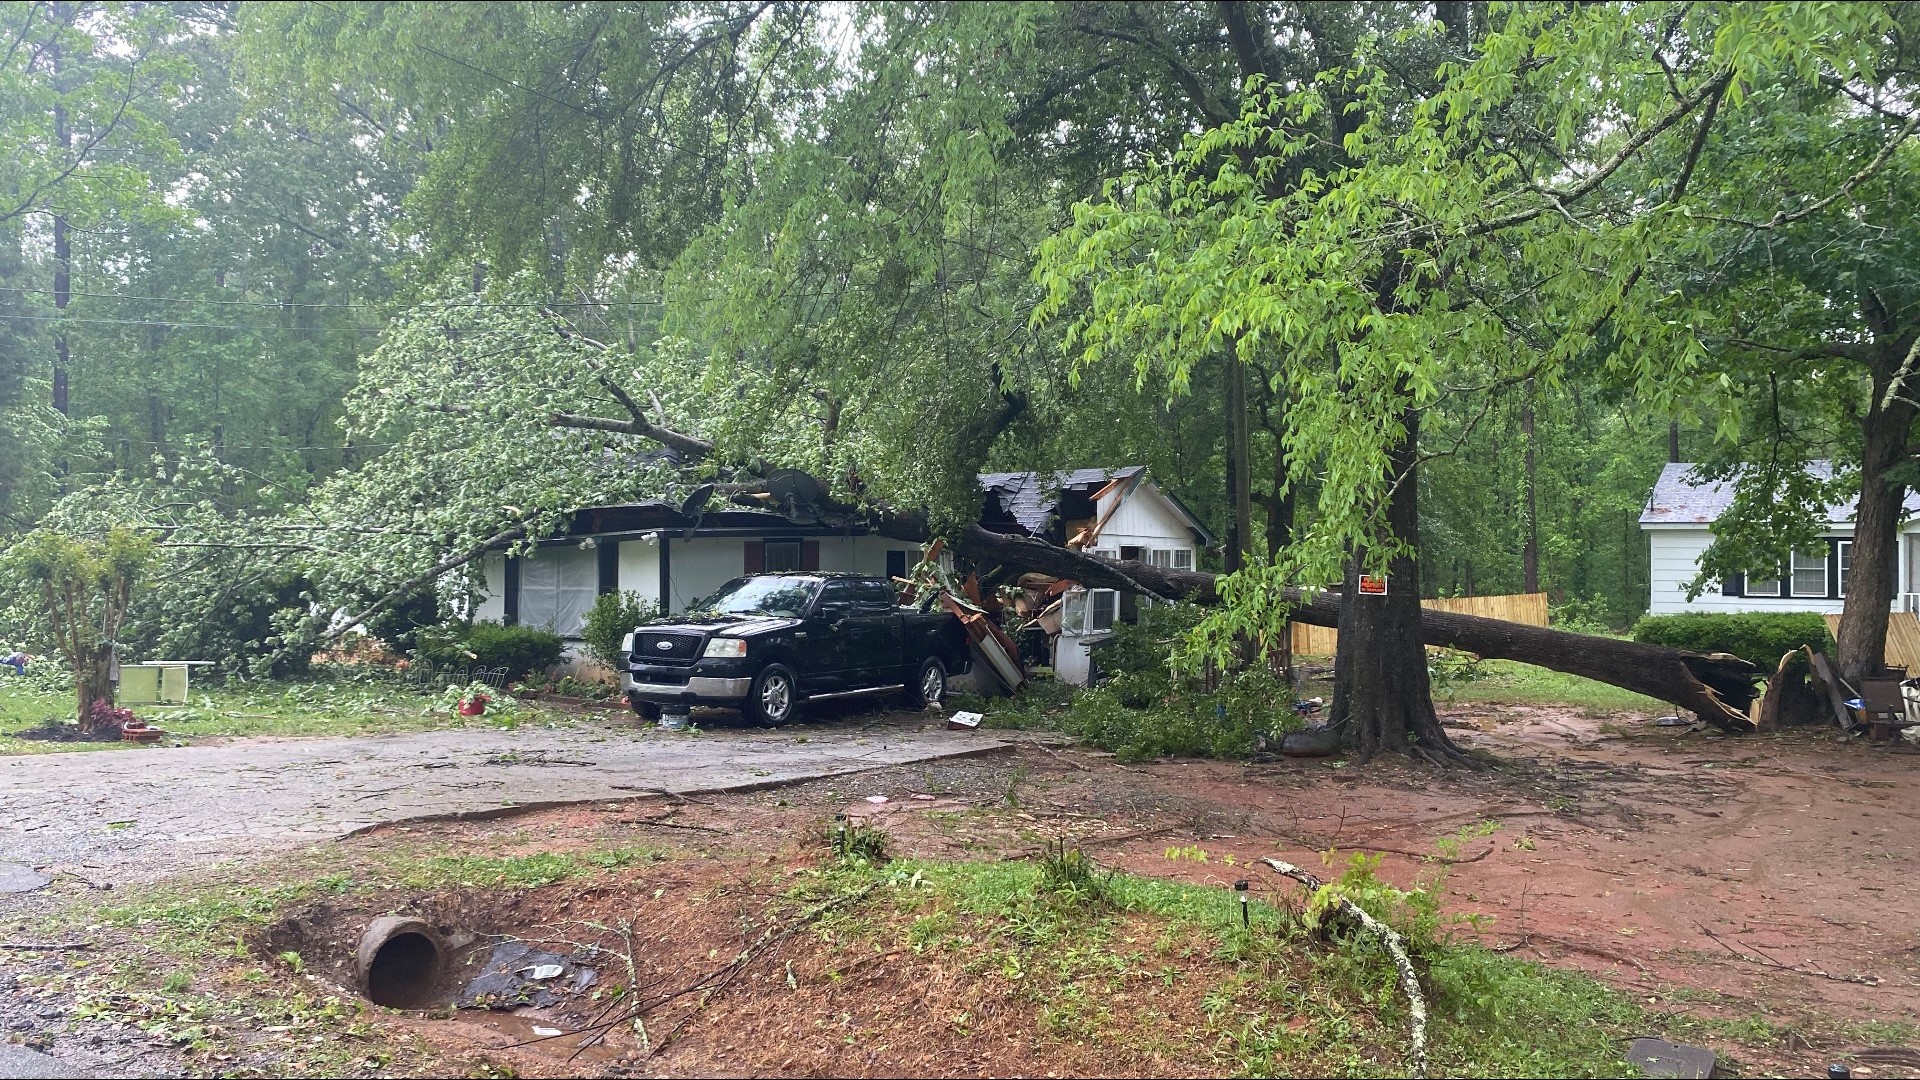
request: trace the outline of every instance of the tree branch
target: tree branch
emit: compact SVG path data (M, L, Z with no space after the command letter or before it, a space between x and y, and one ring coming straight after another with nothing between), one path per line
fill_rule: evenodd
M1565 205L1578 201L1596 190L1642 148L1709 100L1717 101L1731 81L1732 71L1723 70L1712 77L1692 94L1685 97L1662 117L1627 139L1616 153L1590 175L1578 183L1564 189L1530 188L1547 201L1546 205L1533 207L1469 226L1465 232L1470 236L1485 235L1531 221L1549 212L1564 212ZM1704 129L1696 134L1696 141L1704 139Z

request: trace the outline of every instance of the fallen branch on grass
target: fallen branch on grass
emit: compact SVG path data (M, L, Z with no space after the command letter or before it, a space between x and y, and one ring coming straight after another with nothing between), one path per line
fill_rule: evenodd
M1346 898L1335 896L1341 911L1355 920L1382 943L1398 969L1403 990L1409 1001L1410 1025L1410 1072L1413 1077L1426 1077L1426 1034L1427 1006L1403 938L1400 934ZM1315 891L1325 888L1325 884L1308 871L1289 863L1271 858L1260 858L1259 862Z

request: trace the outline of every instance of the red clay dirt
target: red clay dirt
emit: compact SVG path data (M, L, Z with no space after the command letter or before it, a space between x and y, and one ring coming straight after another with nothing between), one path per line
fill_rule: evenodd
M1017 858L1059 838L1081 845L1103 865L1226 888L1244 876L1262 898L1288 903L1296 889L1251 861L1273 855L1332 875L1351 852L1378 853L1381 875L1404 886L1443 875L1447 911L1493 917L1479 932L1492 947L1562 967L1579 968L1642 998L1651 1009L1746 1023L1763 1017L1779 1037L1705 1039L1737 1057L1748 1074L1822 1074L1826 1063L1904 1034L1863 1024L1920 1020L1920 933L1903 873L1920 853L1920 809L1908 777L1920 758L1813 731L1741 737L1654 727L1646 717L1596 717L1568 708L1478 705L1442 709L1461 744L1490 752L1502 765L1478 771L1302 759L1256 764L1176 760L1124 766L1109 755L1030 742L1004 758L893 770L676 806L670 834L649 825L664 808L596 806L546 812L501 822L416 826L406 832L533 851L642 835L714 851L713 869L747 885L740 853L761 852L755 863L790 859L835 812L885 828L897 854L939 859ZM684 1055L650 1063L674 1072L743 1061L756 1025L717 1009L690 1028ZM846 1072L953 1065L952 1048L930 1043L924 1052L865 1060L820 1051L784 1061L754 1059L762 1071ZM1858 1059L1855 1076L1919 1075L1920 1054L1884 1048ZM975 1063L989 1073L1085 1064L992 1056ZM1100 1072L1154 1073L1165 1061L1107 1062ZM863 1045L885 1040L885 1017L867 1018ZM912 979L912 958L875 961ZM545 1068L517 1062L525 1074L562 1074L551 1059ZM1328 868L1320 854L1332 847L1342 855Z

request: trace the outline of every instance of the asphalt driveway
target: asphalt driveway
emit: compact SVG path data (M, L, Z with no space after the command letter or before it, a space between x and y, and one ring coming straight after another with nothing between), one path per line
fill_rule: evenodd
M266 852L337 837L380 824L431 817L496 815L530 807L750 788L999 750L1006 745L979 733L946 731L918 716L860 724L675 732L581 723L513 730L464 729L370 737L300 740L251 740L218 746L58 754L0 759L0 861L107 885L149 879L201 862Z

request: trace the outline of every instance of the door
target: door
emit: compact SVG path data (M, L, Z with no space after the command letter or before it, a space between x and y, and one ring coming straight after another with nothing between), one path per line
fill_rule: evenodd
M854 666L853 635L849 633L850 622L857 614L857 599L851 581L829 580L823 587L813 609L801 631L806 636L800 641L801 679L803 691L810 694L834 693L855 688L851 673Z
M850 664L848 689L898 685L904 680L900 619L890 587L877 582L850 582L855 600L854 612L844 621L842 636L849 651Z

